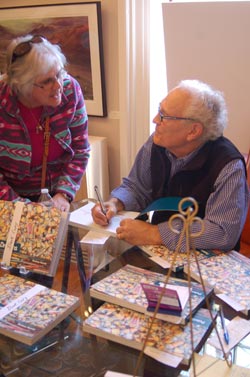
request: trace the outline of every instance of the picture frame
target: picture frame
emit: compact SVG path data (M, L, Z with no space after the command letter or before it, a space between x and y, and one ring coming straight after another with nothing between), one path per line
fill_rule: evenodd
M22 35L33 34L40 34L44 36L52 43L59 44L67 59L68 64L66 68L69 74L76 78L80 84L84 95L88 116L105 117L107 114L103 51L102 36L101 3L98 0L97 2L77 3L53 5L40 5L24 6L12 8L0 8L0 29L1 33L0 48L0 72L4 71L6 49L12 39Z

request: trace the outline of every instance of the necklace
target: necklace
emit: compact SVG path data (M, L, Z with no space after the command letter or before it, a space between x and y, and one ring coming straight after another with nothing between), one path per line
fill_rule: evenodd
M19 100L18 102L18 106L20 110L21 115L27 127L29 132L38 134L42 132L44 132L45 125L45 121L44 118L42 122L41 123L41 118L43 111L44 107L43 106L33 107L28 107L28 106L24 104Z
M37 108L35 112L36 114L33 113L31 109L29 109L30 114L35 122L36 126L35 124L36 134L40 134L39 133L44 131L44 123L45 122L41 123L40 118L40 116L42 112L42 108Z

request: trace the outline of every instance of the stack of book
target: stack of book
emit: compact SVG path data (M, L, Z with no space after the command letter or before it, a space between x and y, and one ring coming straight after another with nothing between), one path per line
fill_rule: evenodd
M7 274L0 278L0 334L4 335L28 345L32 345L39 340L77 308L80 303L79 298L56 291L12 275Z
M235 251L230 251L213 257L201 260L199 263L200 270L204 283L214 289L216 296L240 314L249 318L250 314L250 259ZM191 277L200 282L201 278L196 263L192 263L190 267ZM183 270L187 272L187 267Z
M83 326L83 330L89 333L136 349L141 350L149 329L152 319L138 312L110 303L106 302L85 321ZM189 324L183 327L179 325L173 324L159 319L155 319L150 333L144 353L166 365L173 367L177 367L182 366L183 369L189 367L191 361L192 353L190 330ZM198 351L202 346L209 335L212 328L212 322L208 310L202 308L193 316L192 321L194 341L194 349Z
M189 319L191 313L194 336L194 346L196 350L204 343L212 329L212 320L207 309L200 308L205 304L205 298L212 294L212 289L206 289L205 294L200 284L193 282L189 288L187 282L181 279L169 278L166 287L165 282L167 276L130 265L126 265L109 276L91 286L90 291L90 296L106 302L100 307L88 318L84 322L83 329L87 332L128 346L140 350L146 338L149 326L153 322L144 353L161 362L172 367L182 366L189 367L192 353L190 334L190 324ZM167 310L159 311L153 319L155 312L149 309L150 304L144 290L150 286L150 291L155 290L159 293L163 288L165 295L160 303L167 302ZM170 310L169 302L163 300L169 299L173 304L172 297L168 295L169 290L178 298L174 303L174 310ZM190 298L192 310L190 312Z
M127 264L112 274L94 284L90 288L90 296L100 300L110 302L147 315L151 317L154 313L148 310L148 301L144 292L142 284L148 284L155 287L163 286L166 277L162 274L147 270ZM184 325L188 322L190 313L190 307L188 297L188 282L182 279L173 278L171 277L168 282L168 287L175 288L184 289L186 293L184 298L185 302L181 311L177 314L175 311L166 313L156 313L157 318L165 320L172 323ZM191 292L192 312L195 313L205 302L205 296L201 284L192 281L191 286ZM213 289L206 287L206 295L208 299L213 291Z

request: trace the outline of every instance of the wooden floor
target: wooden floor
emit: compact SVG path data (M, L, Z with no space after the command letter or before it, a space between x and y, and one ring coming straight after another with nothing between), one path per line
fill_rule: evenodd
M68 294L76 296L80 298L80 306L76 311L77 315L81 317L82 319L84 318L85 304L84 296L82 292L80 282L79 275L76 262L72 262L70 268L69 279L68 284L68 288L67 292ZM63 270L64 260L60 260L56 276L55 275L54 282L52 288L61 291L62 287Z

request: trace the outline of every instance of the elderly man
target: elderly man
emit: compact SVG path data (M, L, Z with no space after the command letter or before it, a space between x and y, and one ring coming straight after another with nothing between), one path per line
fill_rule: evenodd
M108 202L104 203L107 211L105 217L98 203L92 210L92 215L96 223L105 226L108 220L120 210L141 211L158 198L175 196L184 197L192 197L197 201L199 208L198 216L204 220L205 230L195 241L196 248L229 250L234 249L239 249L239 240L246 216L249 196L246 178L246 171L244 158L233 144L222 135L227 123L227 110L223 95L206 84L197 80L183 80L161 101L157 114L153 120L156 126L155 131L149 138L139 151L128 177L124 178L122 184L111 192L111 197ZM135 245L163 244L170 249L175 249L179 236L170 229L168 220L172 212L156 212L151 223L128 219L122 221L117 229L117 237ZM194 222L191 231L195 232L200 230L200 224ZM185 236L181 248L185 249Z

